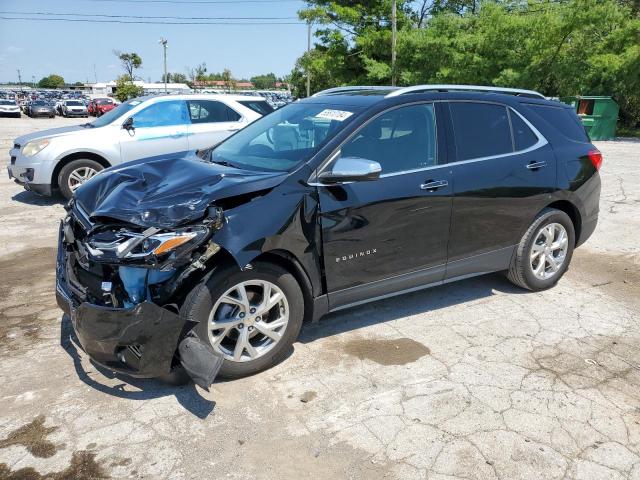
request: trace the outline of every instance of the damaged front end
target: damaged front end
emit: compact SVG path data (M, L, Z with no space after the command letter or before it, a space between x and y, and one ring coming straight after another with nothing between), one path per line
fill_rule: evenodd
M150 227L109 219L99 222L94 221L73 201L69 203L67 216L60 224L56 288L58 305L69 315L80 344L93 361L111 370L139 377L155 377L164 375L181 364L197 384L208 390L222 364L222 358L214 353L208 341L200 339L193 330L194 324L179 316L179 307L185 295L185 286L192 285L204 276L207 263L221 248L211 241L212 234L223 226L223 213L212 207L198 223L176 228Z

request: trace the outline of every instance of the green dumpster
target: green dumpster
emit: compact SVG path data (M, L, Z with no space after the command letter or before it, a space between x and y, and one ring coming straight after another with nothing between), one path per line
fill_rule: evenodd
M565 103L574 106L591 140L609 140L615 138L616 125L618 117L619 107L617 103L610 97L606 96L577 96L560 99Z

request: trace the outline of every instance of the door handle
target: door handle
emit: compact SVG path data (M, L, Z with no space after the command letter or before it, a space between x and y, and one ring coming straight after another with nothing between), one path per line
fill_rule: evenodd
M421 184L420 187L423 190L430 191L434 191L440 188L448 186L448 181L444 180L438 180L436 181L430 180L425 183Z
M541 161L535 162L537 161L531 161L526 167L527 169L532 170L534 171L544 167L547 165L546 161Z

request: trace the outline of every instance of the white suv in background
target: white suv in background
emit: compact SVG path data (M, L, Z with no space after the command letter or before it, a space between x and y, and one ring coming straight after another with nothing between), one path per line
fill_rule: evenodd
M273 110L263 98L237 95L171 95L142 97L127 101L92 122L81 125L47 130L18 137L10 151L9 177L29 190L45 195L50 195L58 189L65 198L70 198L77 187L104 168L134 160L161 155L207 148L220 142L236 131Z

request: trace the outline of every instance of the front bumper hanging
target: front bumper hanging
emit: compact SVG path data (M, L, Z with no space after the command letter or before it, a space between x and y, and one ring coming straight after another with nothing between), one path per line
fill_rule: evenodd
M84 299L81 286L76 280L68 256L72 254L65 248L63 226L60 227L56 273L56 297L59 307L69 316L80 345L93 361L109 370L137 377L158 377L170 372L177 354L181 364L198 385L208 389L217 374L223 359L214 354L208 342L203 342L192 332L184 336L186 321L175 313L148 301L142 302L130 308L116 308L92 304Z

